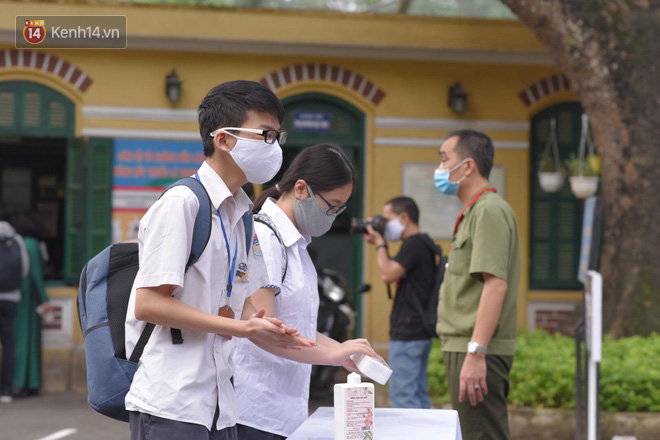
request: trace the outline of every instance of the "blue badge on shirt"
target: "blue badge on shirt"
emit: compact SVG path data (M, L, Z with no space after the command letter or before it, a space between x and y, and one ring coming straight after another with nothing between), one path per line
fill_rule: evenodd
M256 256L262 256L262 253L259 241L257 236L255 233L253 240L253 251Z

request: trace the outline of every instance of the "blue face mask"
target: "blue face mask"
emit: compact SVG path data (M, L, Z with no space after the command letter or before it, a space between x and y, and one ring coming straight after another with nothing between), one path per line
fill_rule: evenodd
M452 172L465 163L467 159L465 159L451 169L436 169L434 173L434 179L436 188L443 194L448 195L456 195L458 191L461 181L466 177L465 175L460 179L456 182L451 182L449 179Z

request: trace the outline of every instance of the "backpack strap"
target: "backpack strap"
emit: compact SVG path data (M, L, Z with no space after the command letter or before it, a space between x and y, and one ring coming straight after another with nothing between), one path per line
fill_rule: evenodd
M283 242L283 240L276 226L267 214L261 212L254 215L254 221L261 223L267 226L274 234L279 242L281 247L282 257L284 261L284 266L282 272L282 283L283 283L287 273L288 267L288 256L286 251L286 247Z
M426 314L431 308L431 304L433 304L433 295L439 295L440 279L444 277L444 265L445 259L442 255L441 247L434 242L427 234L420 234L418 236L426 246L428 248L433 252L435 261L435 254L439 257L438 263L435 266L434 274L433 291L429 303L425 307L422 303L420 298L416 295L411 295L412 301L415 308L422 321L424 327ZM438 336L432 335L430 337L436 337Z
M427 247L436 255L437 255L442 258L442 251L441 247L434 242L427 234L420 234L419 236Z
M212 215L212 206L209 194L200 181L193 177L186 177L174 183L165 189L159 198L163 196L167 191L177 186L185 186L193 192L199 201L199 210L195 219L190 254L185 267L186 271L199 260L207 245L211 235ZM131 356L131 360L135 357L139 358L153 330L153 324L148 324L143 331ZM172 328L171 335L173 344L182 344L183 340L181 330ZM139 343L144 339L144 343L140 348Z
M159 198L163 196L167 191L177 186L185 186L193 192L199 201L199 210L195 219L190 255L186 265L186 271L199 260L208 243L211 233L212 205L208 193L200 181L193 177L186 177L174 183L165 189Z
M427 234L420 234L419 236L427 247L436 255L439 257L435 273L436 279L434 283L434 290L437 288L439 292L440 285L439 285L444 277L445 265L447 258L443 256L441 247L434 242Z
M150 337L156 325L152 323L147 323L140 336L136 344L130 357L129 361L136 364L139 360ZM179 333L179 338L181 335L180 330L176 329L171 329L171 332L178 331ZM183 342L182 338L180 342Z

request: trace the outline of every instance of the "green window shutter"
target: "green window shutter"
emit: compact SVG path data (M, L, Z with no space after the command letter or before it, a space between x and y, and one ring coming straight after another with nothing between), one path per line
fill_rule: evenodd
M58 92L40 84L22 81L0 82L0 135L28 137L40 137L44 136L68 138L74 136L75 124L75 107L74 103Z
M15 109L16 93L13 91L0 91L0 133L9 131L13 129L15 124Z
M26 92L24 95L24 110L23 125L26 127L39 127L41 124L41 117L42 113L41 109L42 99L41 94L34 92Z
M567 178L562 189L557 193L546 193L540 188L537 175L537 167L543 153L550 130L550 120L555 117L557 124L557 134L560 157L563 162L572 153L577 155L581 126L580 118L583 111L578 102L560 104L543 111L533 118L531 130L531 176L530 281L530 289L572 290L581 288L577 275L580 247L583 202L573 196Z
M70 140L67 149L67 168L65 230L65 259L64 276L67 283L74 284L78 282L81 269L85 263L85 242L84 238L85 218L85 147L84 140L80 138Z
M91 258L111 243L111 205L113 150L113 140L104 138L93 138L89 139L88 154L87 185L87 258Z

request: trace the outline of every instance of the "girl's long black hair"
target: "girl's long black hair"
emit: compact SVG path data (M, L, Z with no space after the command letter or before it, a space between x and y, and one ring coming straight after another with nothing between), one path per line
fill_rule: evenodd
M264 191L256 200L254 206L254 212L258 211L269 197L277 199L283 194L291 191L298 180L303 180L307 183L314 193L329 191L347 184L352 184L355 189L357 176L353 166L338 146L330 144L318 144L302 150L294 159L278 184Z

